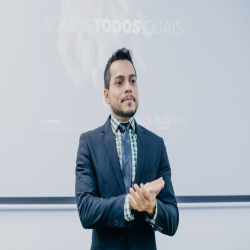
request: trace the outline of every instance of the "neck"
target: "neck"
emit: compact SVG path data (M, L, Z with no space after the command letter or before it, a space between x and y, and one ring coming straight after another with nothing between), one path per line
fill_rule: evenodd
M117 118L117 119L123 123L124 122L130 121L128 120L132 117L126 118L115 115L113 112L111 112L113 116Z

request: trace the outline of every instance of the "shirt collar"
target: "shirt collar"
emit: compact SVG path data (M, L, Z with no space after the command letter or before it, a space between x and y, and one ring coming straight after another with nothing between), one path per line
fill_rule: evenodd
M115 134L117 130L121 122L121 121L111 114L111 116L110 120L112 129ZM127 121L130 123L132 127L133 133L135 133L135 121L134 117L132 117Z

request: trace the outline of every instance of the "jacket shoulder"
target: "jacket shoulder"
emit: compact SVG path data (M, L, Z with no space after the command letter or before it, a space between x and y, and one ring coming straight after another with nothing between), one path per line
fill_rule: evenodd
M84 132L80 135L80 138L84 137L86 138L90 138L95 137L100 134L101 134L102 130L103 132L103 126L105 125L102 125L94 129Z
M99 126L96 128L85 132L80 135L80 140L84 138L87 142L89 145L89 143L93 143L92 145L99 143L105 131L109 130L109 126L111 131L110 122L110 116L109 116L104 124Z
M138 124L138 126L143 132L144 130L145 135L149 138L153 140L160 141L161 141L162 137L161 137L153 132Z

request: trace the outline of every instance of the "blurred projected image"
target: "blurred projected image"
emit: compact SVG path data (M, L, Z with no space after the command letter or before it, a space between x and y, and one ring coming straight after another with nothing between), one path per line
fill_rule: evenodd
M152 1L145 1L141 2L125 0L121 1L104 1L98 0L92 1L62 0L61 5L60 18L44 18L45 31L51 32L52 31L58 32L58 51L62 62L66 70L74 84L77 88L82 89L88 88L88 84L93 84L96 90L103 90L103 71L105 67L108 56L117 49L125 46L131 49L134 53L135 62L139 70L145 71L147 68L147 59L145 56L152 48L152 36L169 35L182 35L181 21L177 21L169 22L163 19L159 20L153 18L150 13Z

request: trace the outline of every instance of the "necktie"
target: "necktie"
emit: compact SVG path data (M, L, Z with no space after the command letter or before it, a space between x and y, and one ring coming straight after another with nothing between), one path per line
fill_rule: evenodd
M132 158L131 143L130 139L129 132L130 123L128 122L126 123L120 123L119 127L122 132L124 133L122 139L121 145L122 151L122 169L123 177L126 193L129 193L129 188L131 187L132 171Z

